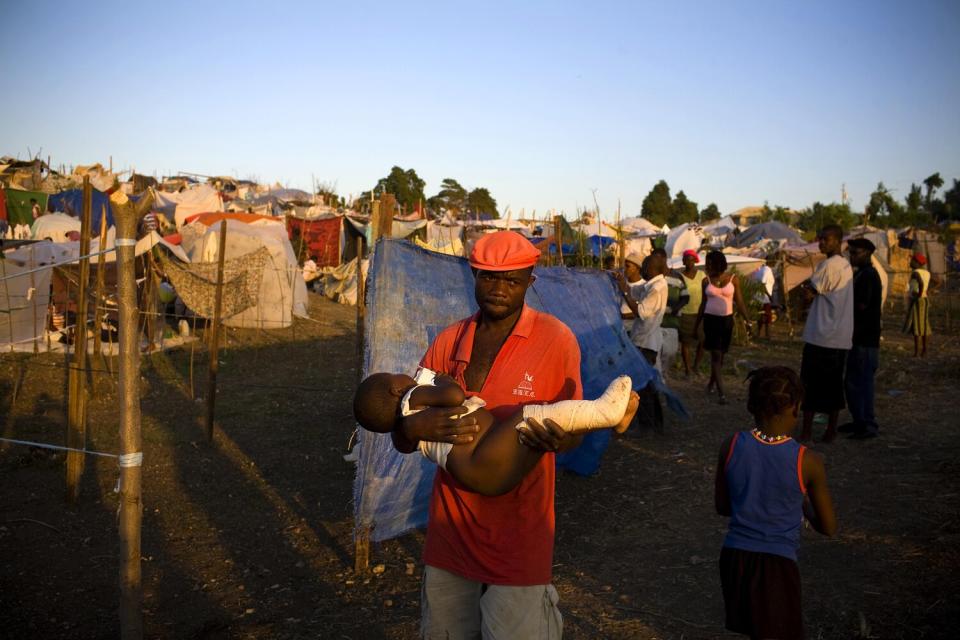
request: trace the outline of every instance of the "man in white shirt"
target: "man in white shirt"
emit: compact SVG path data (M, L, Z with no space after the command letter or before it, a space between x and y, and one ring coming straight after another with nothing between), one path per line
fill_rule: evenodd
M836 439L838 413L845 407L843 377L847 353L852 348L853 326L853 273L849 262L841 256L842 228L836 225L828 225L818 233L820 251L828 258L819 264L811 278L802 285L807 294L813 298L803 333L804 345L800 375L806 389L803 404L803 426L800 440L811 439L812 424L815 413L827 413L828 425L822 441L829 443Z
M770 325L772 321L772 298L775 285L775 276L770 264L775 260L772 258L768 258L766 263L760 266L752 275L752 279L759 283L763 286L763 290L758 292L756 296L756 301L760 304L761 308L757 329L757 338L759 338L762 330L769 341L770 335Z
M636 317L630 333L631 340L651 366L656 367L658 357L662 344L661 324L667 305L668 292L664 274L667 268L666 261L661 255L652 255L642 259L641 274L644 280L642 285L628 286L623 276L618 276L618 283L625 302ZM659 397L651 382L647 387L639 392L640 397L639 420L650 422L658 431L663 429L663 415Z

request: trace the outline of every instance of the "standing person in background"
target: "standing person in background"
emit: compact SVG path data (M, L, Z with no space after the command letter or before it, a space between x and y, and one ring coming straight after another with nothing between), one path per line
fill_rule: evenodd
M35 198L30 198L32 218L34 221L43 215L42 209Z
M878 436L878 427L874 413L874 378L878 365L881 328L881 312L882 286L879 274L870 262L876 246L869 240L862 238L848 240L849 261L854 270L853 296L854 302L852 347L847 356L845 378L845 395L852 422L838 427L839 432L851 432L854 439L872 438Z
M642 260L641 273L644 280L643 284L624 291L626 283L618 278L618 284L626 302L635 316L630 335L632 342L651 366L656 368L662 343L661 325L667 303L667 285L663 275L666 270L666 263L662 255L651 255ZM652 380L649 385L639 392L640 406L637 416L642 423L651 424L658 431L663 429L663 410Z
M706 277L703 282L701 303L696 323L695 330L699 330L702 322L704 334L704 348L710 353L711 363L711 373L706 392L711 393L716 388L720 405L728 404L722 378L722 369L724 358L732 341L734 304L745 320L748 332L752 327L752 323L749 319L748 312L743 300L738 277L735 273L728 273L726 258L722 252L714 250L708 253L705 260Z
M762 265L752 274L752 278L763 286L763 290L757 293L756 298L761 307L761 311L759 315L756 337L759 338L762 330L766 339L770 340L770 325L772 322L772 300L775 284L775 278L772 266L775 262L775 258L772 255L767 257L766 262Z
M659 360L662 372L672 371L675 360L679 347L680 312L689 302L690 294L682 277L678 271L668 269L664 275L667 286L667 307L661 324L662 342Z
M697 324L703 293L703 282L706 277L705 273L697 268L699 257L696 251L689 249L684 251L682 256L683 268L679 273L684 282L689 296L687 304L680 310L679 323L679 336L681 355L685 376L689 376L692 370L694 374L698 374L699 366L703 351L703 332L697 328ZM692 347L696 350L693 365L691 370L689 351Z
M929 304L928 291L930 280L930 272L926 268L927 258L922 254L917 253L912 256L910 263L912 271L909 283L910 301L904 327L904 332L913 334L915 350L914 348L914 357L925 357L927 348L927 337L932 333L929 321Z
M829 443L836 438L838 413L844 406L843 372L848 352L852 346L853 326L853 274L850 263L840 255L843 231L839 225L827 225L818 233L819 249L828 258L819 264L810 279L801 285L812 302L804 328L803 336L804 344L800 374L805 388L801 440L805 441L811 438L814 413L827 413L828 425L822 441Z
M630 337L636 316L627 300L629 298L637 301L642 295L642 286L644 281L642 276L641 269L644 258L639 253L630 253L625 258L623 272L610 271L614 278L622 296L621 307L621 315L626 333Z

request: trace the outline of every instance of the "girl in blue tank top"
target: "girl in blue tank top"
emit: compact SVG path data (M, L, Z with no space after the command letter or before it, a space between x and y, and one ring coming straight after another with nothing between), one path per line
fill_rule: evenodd
M715 501L718 514L730 517L729 529L721 552L720 569L726 613L726 629L756 638L803 639L799 573L796 558L803 518L807 518L813 528L826 535L832 535L837 527L821 457L792 439L803 395L803 387L798 374L788 367L764 367L749 373L748 411L754 416L756 427L736 433L724 440L719 454L715 485Z

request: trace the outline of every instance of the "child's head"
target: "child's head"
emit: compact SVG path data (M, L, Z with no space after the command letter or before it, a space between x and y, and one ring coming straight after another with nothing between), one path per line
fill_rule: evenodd
M752 371L747 375L747 379L750 383L747 407L758 423L768 420L787 411L792 411L801 403L804 393L803 385L799 376L793 369L783 366L770 366L759 368Z
M404 374L376 373L369 376L361 382L356 391L353 405L354 415L358 423L367 430L380 433L386 433L392 431L399 414L400 401L407 390L416 385L416 380Z

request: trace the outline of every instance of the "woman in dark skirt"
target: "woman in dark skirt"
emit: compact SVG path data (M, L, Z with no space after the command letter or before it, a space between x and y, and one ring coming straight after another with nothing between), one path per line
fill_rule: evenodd
M756 427L732 435L725 440L720 449L715 482L715 503L718 514L731 517L720 559L720 574L726 614L726 629L756 638L800 640L804 637L801 604L801 585L796 556L804 515L816 531L832 536L837 527L821 457L791 439L800 411L803 389L799 376L789 367L764 367L751 372L747 408L754 417Z
M727 404L721 372L725 355L729 348L732 337L733 325L734 301L744 318L748 318L748 313L741 294L739 280L735 273L727 273L727 260L721 251L711 251L706 255L705 264L706 278L702 281L703 293L695 331L702 325L704 336L703 348L710 353L711 365L711 374L707 389L708 394L716 388L720 404ZM752 325L751 321L746 320L748 330Z

